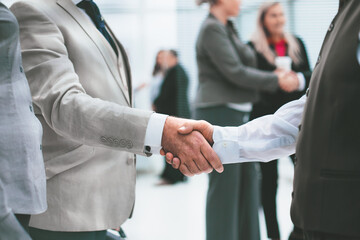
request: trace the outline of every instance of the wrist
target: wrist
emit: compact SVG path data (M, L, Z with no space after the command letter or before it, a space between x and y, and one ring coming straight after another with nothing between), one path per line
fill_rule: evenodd
M164 126L162 138L161 145L164 149L171 141L171 136L176 136L178 128L182 127L181 126L181 121L177 118L169 116L166 120Z

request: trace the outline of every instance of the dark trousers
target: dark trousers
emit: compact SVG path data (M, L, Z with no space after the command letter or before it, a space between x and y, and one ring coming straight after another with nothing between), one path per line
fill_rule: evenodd
M262 177L261 184L261 200L263 208L267 230L268 238L280 238L279 226L277 216L277 210L276 199L278 184L278 160L274 160L267 163L260 163ZM295 228L294 232L289 239L302 239L298 233L302 234L301 230ZM294 161L294 154L289 157Z
M228 164L224 166L224 172L219 174L214 171L209 174L209 184L206 207L206 240L260 240L258 212L259 204L259 176L257 163L240 163L238 164ZM223 106L203 108L196 110L196 119L202 119L208 121L213 124L221 126L238 126L244 123L248 118L248 114Z
M279 161L275 160L267 163L260 163L261 171L262 175L261 184L261 198L265 219L267 231L268 238L280 238L279 226L277 216L276 198L278 185L278 162Z
M15 218L16 217L18 221L27 232L29 232L29 225L30 219L30 215L20 214L15 214Z
M334 234L323 233L310 231L304 231L304 239L307 240L360 240L360 237L351 237Z
M30 227L30 236L31 236L33 240L106 240L106 231L82 232L64 232L50 231L33 228Z
M185 177L178 169L174 169L169 163L168 165L164 159L165 163L165 167L163 173L161 174L161 178L171 182L172 183L174 183L184 181Z

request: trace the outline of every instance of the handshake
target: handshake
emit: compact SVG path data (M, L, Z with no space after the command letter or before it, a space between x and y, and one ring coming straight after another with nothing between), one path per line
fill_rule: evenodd
M278 82L281 89L286 92L292 92L299 89L299 81L298 77L296 73L292 71L286 71L279 69L273 72L276 74L278 78Z
M167 163L171 164L175 169L179 169L185 176L192 176L203 173L209 173L215 170L220 173L224 170L222 163L212 147L214 143L213 136L214 127L209 123L205 121L199 121L183 119L172 117L168 117L165 123L162 139L162 147L161 154L165 156ZM277 70L274 72L278 77L279 85L282 90L288 92L293 92L299 88L299 80L297 74L292 71L288 72L281 70Z
M213 126L205 121L199 121L183 119L172 117L168 117L165 123L162 140L163 149L161 150L161 154L166 156L167 163L171 164L175 169L179 169L185 176L192 176L203 173L209 173L213 171L213 169L220 173L224 170L223 166L219 158L211 146L213 145Z

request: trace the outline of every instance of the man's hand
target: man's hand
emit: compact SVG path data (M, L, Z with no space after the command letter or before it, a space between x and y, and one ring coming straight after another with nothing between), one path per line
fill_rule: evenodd
M207 142L211 145L213 145L213 126L209 123L205 121L187 121L177 130L179 134L183 135L187 135L195 131L199 132L203 135ZM172 168L178 169L183 160L180 156L174 157L174 154L170 151L168 152L162 151L162 155L166 155L166 161L174 167Z
M166 152L171 153L171 156L176 156L178 160L176 160L176 168L179 168L182 173L187 176L191 176L205 172L208 173L214 169L220 173L223 171L222 163L214 151L209 144L212 140L212 126L204 121L200 122L170 117L168 117L165 123L162 140L163 154ZM199 127L199 131L193 131L198 129ZM167 161L171 163L171 160Z
M290 72L286 72L282 70L276 70L275 73L278 77L279 81L279 85L281 89L287 92L292 92L298 89L299 87L299 81L297 76L295 72L291 71Z

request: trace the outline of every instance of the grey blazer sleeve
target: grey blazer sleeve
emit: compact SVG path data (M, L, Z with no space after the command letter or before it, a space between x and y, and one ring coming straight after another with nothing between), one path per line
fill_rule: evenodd
M7 206L6 196L5 193L1 180L0 181L0 239L23 240L28 240L32 239L30 237L22 227L14 215L11 211Z
M153 112L144 110L135 109L100 99L91 97L84 89L75 70L72 62L69 58L65 41L61 31L55 23L48 18L42 11L24 3L13 4L11 9L18 20L20 27L20 39L25 72L30 86L36 113L42 115L49 126L59 135L89 146L105 147L144 155L144 145L146 130L149 119ZM113 136L120 139L130 139L131 147L114 144L110 145L105 142L103 136ZM85 71L96 66L84 66Z
M258 70L255 68L246 66L235 50L232 43L227 34L226 30L216 24L212 24L207 27L204 32L203 50L206 51L212 62L225 77L229 81L237 86L257 90L274 92L278 87L278 80L275 74Z

